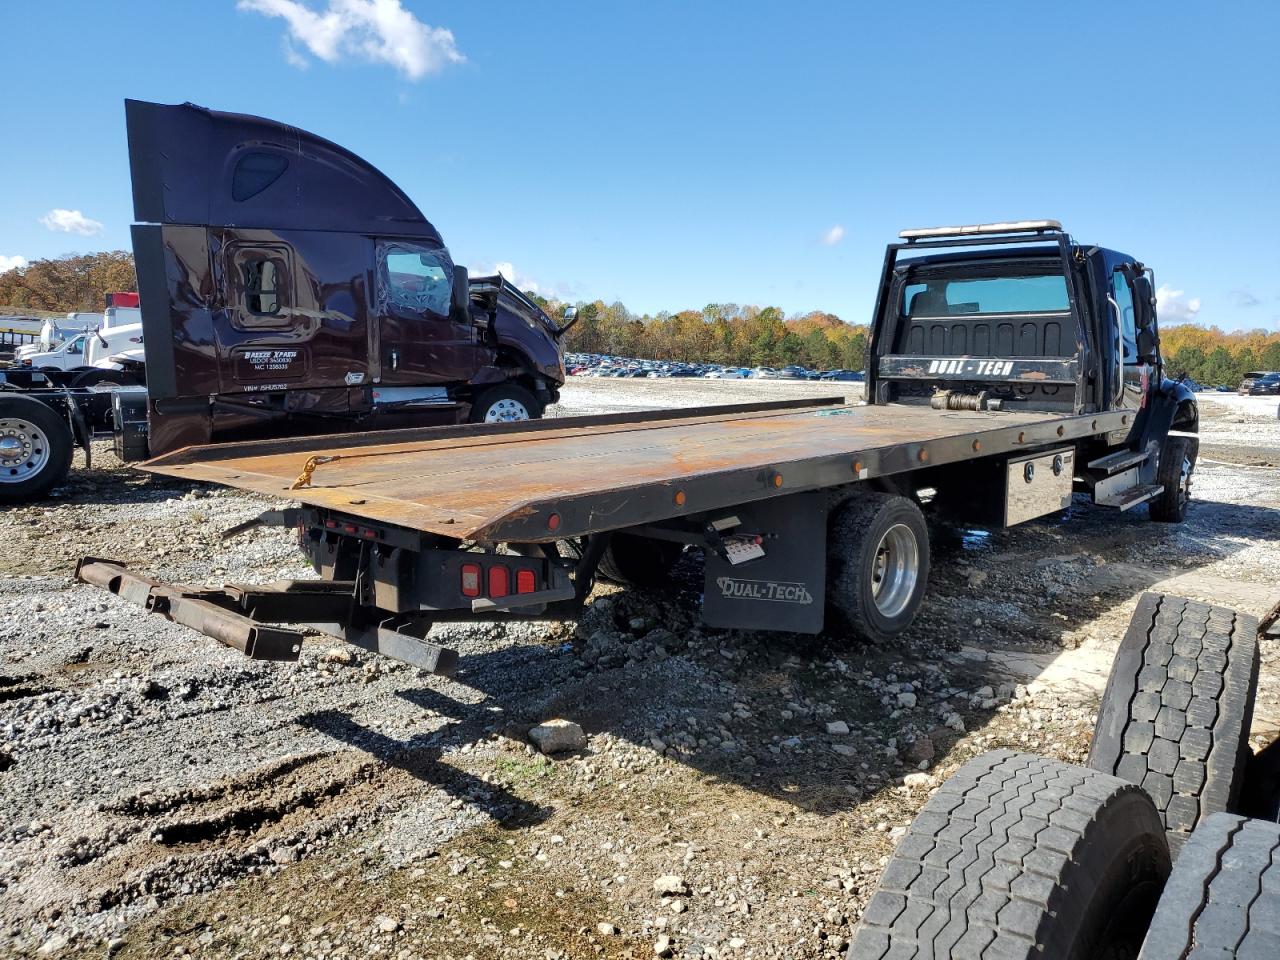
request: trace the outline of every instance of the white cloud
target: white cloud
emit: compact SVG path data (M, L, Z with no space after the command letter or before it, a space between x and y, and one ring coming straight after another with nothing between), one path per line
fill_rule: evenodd
M827 230L822 237L822 244L829 246L833 246L839 243L846 235L846 229L843 225L837 224Z
M1262 301L1248 290L1240 289L1229 291L1228 296L1236 306L1245 309L1260 306Z
M510 262L498 262L493 264L483 262L468 266L468 273L472 276L491 276L498 273L521 290L536 293L544 292L537 281L532 278L519 273Z
M302 50L327 63L336 63L347 57L388 64L412 80L438 72L451 63L462 63L466 59L458 50L451 30L426 25L403 7L400 0L328 0L323 10L317 10L300 0L238 0L238 9L283 19L286 25L285 58L293 66L304 66L307 62Z
M1186 297L1184 291L1172 289L1163 283L1156 291L1158 317L1162 324L1170 324L1194 322L1201 308L1202 302L1200 297Z
M91 236L103 232L103 223L84 216L80 210L70 210L62 208L54 208L38 220L51 231L78 234L84 236Z
M10 256L0 255L0 274L16 269L27 266L29 261L25 257L18 255Z

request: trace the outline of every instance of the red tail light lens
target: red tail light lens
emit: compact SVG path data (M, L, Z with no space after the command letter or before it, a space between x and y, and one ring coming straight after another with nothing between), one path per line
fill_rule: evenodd
M461 593L466 597L472 598L479 597L481 588L481 569L478 564L466 563L461 566Z
M510 593L510 575L508 569L504 566L494 566L488 570L488 596L493 599L504 597Z
M524 594L531 593L536 591L536 577L533 570L523 569L516 572L516 588L518 594Z

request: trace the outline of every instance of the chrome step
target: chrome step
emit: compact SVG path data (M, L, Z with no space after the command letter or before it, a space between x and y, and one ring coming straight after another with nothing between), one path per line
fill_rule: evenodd
M1121 511L1125 511L1157 496L1163 492L1164 487L1159 484L1149 484L1130 487L1111 497L1096 501L1098 505L1115 508Z
M1110 474L1144 462L1149 458L1145 451L1134 451L1125 449L1107 455L1089 462L1087 465L1089 469L1105 471Z

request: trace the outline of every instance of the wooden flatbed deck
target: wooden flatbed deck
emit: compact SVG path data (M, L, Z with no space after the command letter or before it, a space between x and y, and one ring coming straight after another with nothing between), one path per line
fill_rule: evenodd
M458 539L522 542L546 541L624 527L907 470L1052 445L1121 428L1129 422L1128 412L1075 416L1025 411L937 411L925 406L787 405L638 415L571 418L480 428L442 428L192 447L149 461L143 469L184 479L207 481L333 510L366 520ZM293 488L311 460L310 485Z

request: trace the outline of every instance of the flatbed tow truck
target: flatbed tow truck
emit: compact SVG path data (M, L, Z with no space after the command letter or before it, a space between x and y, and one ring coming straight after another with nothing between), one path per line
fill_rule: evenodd
M816 633L832 625L876 641L888 641L911 625L926 593L930 554L925 512L959 522L1008 526L1062 510L1082 491L1101 507L1128 510L1145 503L1153 520L1178 522L1185 516L1196 457L1198 417L1194 393L1162 376L1152 271L1125 254L1075 243L1054 220L908 230L886 252L870 342L865 404L817 400L260 441L189 447L152 460L143 469L299 502L248 522L294 528L321 580L212 588L160 584L105 559L82 559L77 575L261 659L297 659L304 629L314 629L433 671L450 673L457 654L426 639L434 622L510 618L573 619L599 576L641 587L659 582L686 547L706 556L702 617L709 626Z

